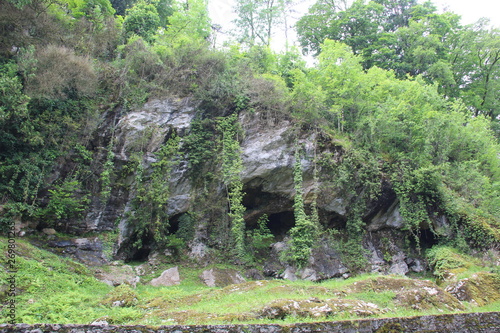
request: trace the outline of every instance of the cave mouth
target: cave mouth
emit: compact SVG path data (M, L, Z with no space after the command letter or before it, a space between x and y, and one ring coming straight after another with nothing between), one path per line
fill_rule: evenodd
M422 250L429 249L434 246L438 244L438 238L435 234L431 229L420 229L420 231L418 235L419 246L420 246Z
M262 185L254 186L250 186L246 185L244 189L245 194L242 202L246 209L245 220L247 230L254 230L258 228L257 223L262 216L267 215L268 219L266 224L276 241L281 241L295 224L295 220L293 210L293 201L289 198L283 195L276 193L272 193L264 191Z
M151 252L151 248L148 246L144 246L135 251L131 258L130 257L129 261L133 261L144 262L148 260L148 257Z
M295 226L295 220L293 211L283 211L283 212L268 214L268 221L267 226L277 241L282 241L287 234L291 228Z
M167 229L167 234L175 234L178 232L180 223L179 219L180 219L183 214L182 212L181 214L177 214L169 218L168 223L169 221L169 225Z
M152 250L152 245L154 241L153 234L148 233L139 238L137 234L134 234L124 240L121 244L115 256L115 259L122 259L125 263L132 262L146 262ZM140 246L135 245L140 240Z

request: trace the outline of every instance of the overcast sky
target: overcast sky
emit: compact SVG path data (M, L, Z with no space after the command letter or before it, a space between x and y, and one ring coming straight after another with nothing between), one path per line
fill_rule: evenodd
M431 0L437 6L439 13L446 9L462 16L462 23L469 24L476 22L480 17L486 17L490 19L492 24L496 27L500 27L500 0ZM235 27L231 22L235 19L234 6L234 0L209 0L209 11L213 23L218 24L222 26L222 31L227 35L234 31ZM297 0L291 19L296 20L305 14L310 6L315 3L315 0ZM277 32L273 39L273 49L278 51L284 47L284 32ZM219 42L222 36L218 37ZM423 0L418 1L422 4Z

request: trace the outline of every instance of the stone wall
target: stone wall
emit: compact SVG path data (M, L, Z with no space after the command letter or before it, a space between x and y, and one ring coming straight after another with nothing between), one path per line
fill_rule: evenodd
M14 325L0 324L0 333L126 333L151 333L155 332L164 333L207 333L211 332L218 333L255 333L259 332L272 333L302 333L325 332L352 333L384 333L423 332L428 333L432 332L447 333L500 333L500 312L487 312L485 313L470 313L394 318L368 319L347 321L308 323L285 325L272 324L234 325L161 326L156 328L147 326L107 326L43 324L31 325L22 324Z

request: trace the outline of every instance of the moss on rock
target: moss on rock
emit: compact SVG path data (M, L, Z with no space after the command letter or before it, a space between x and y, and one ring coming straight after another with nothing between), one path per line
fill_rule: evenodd
M446 310L464 310L463 306L458 300L431 281L423 280L407 279L383 277L379 277L363 281L357 282L347 288L347 293L376 292L378 293L388 291L396 292L395 302L401 306L412 309L419 310L428 310L434 308Z
M500 299L500 275L491 273L481 272L473 275L469 278L463 279L449 285L445 290L461 301L466 301L475 303L479 306L483 306L494 302Z

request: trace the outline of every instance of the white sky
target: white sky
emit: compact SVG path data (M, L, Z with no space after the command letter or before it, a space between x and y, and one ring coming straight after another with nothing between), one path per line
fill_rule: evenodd
M500 2L497 0L433 0L432 2L437 5L438 9L448 8L448 10L453 12L462 16L462 23L469 24L476 22L480 17L486 17L490 19L492 24L496 27L500 27Z
M500 28L500 0L430 0L437 6L439 13L446 9L462 16L462 24L470 24L475 22L482 17L486 17L490 19L493 26ZM209 11L213 24L218 24L222 26L222 32L227 36L234 31L235 27L231 22L235 19L236 15L233 10L234 0L209 0ZM307 12L309 6L315 3L315 0L296 0L297 5L295 5L293 13L289 25L292 24ZM276 51L282 50L285 44L284 39L285 33L282 31L276 33L272 41L273 47ZM295 35L293 31L289 31L290 40L296 39ZM216 38L220 41L226 37L220 35ZM420 4L425 0L419 0Z

